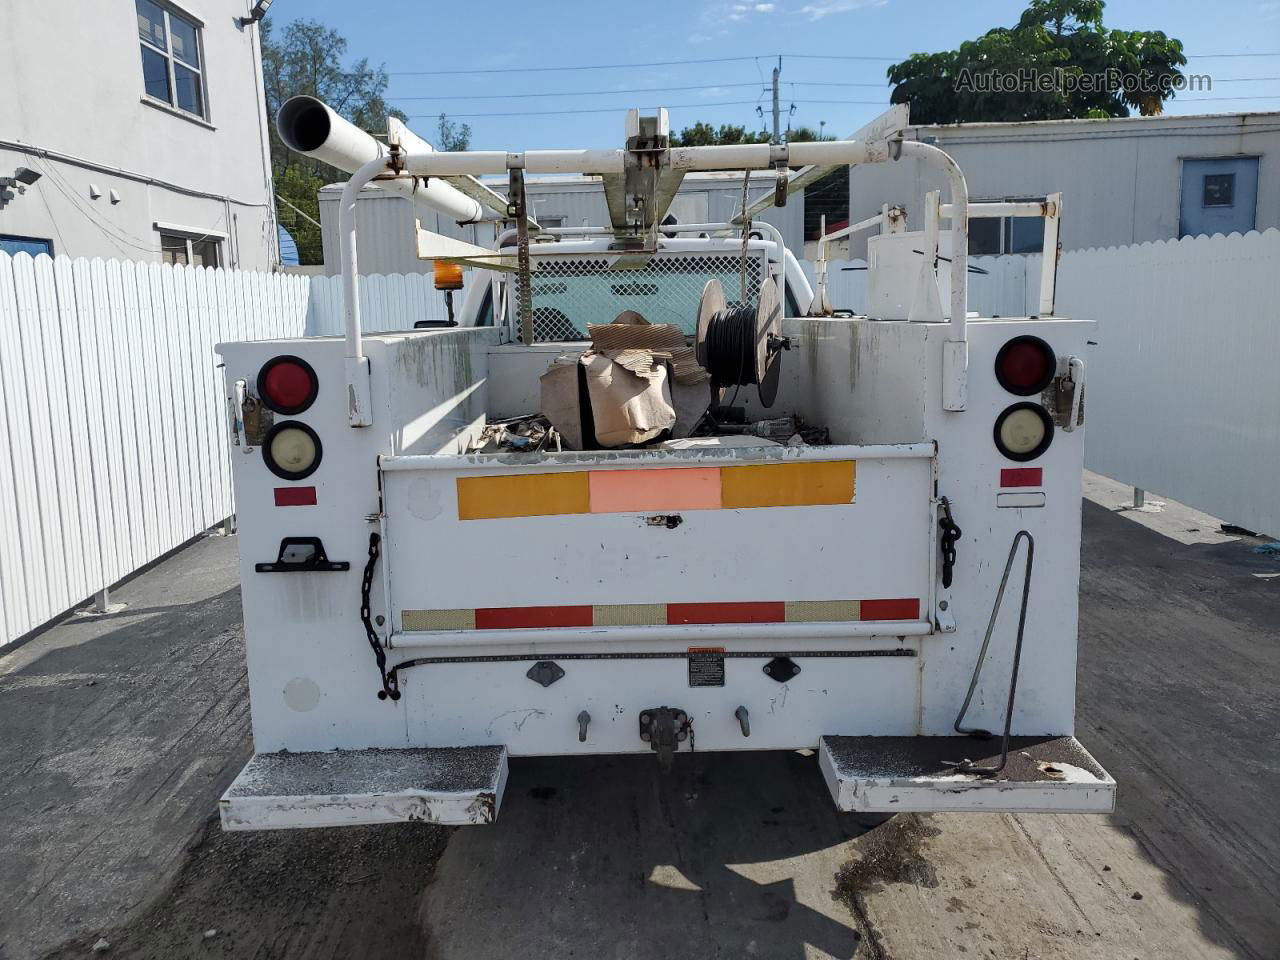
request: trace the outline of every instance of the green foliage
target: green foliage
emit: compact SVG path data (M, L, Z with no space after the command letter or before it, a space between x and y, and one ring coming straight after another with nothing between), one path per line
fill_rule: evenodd
M801 126L796 128L788 130L785 138L787 142L811 142L835 140L834 136L822 134L806 126Z
M952 51L916 54L888 69L888 80L892 84L891 103L910 103L913 124L1016 121L1128 116L1132 108L1144 115L1158 114L1184 76L1178 68L1186 64L1181 42L1159 31L1109 30L1102 24L1104 0L1033 0L1013 28L998 27ZM979 76L995 74L1028 76L1033 89L983 90ZM1142 82L1125 84L1125 75Z
M448 119L447 114L441 113L438 119L438 137L434 146L439 150L448 152L463 151L468 151L472 132L468 124L458 124Z
M770 141L770 136L766 131L750 132L743 126L722 124L718 127L700 121L672 136L671 140L672 146L697 146L766 143Z
M295 239L301 264L317 264L323 262L323 251L318 212L318 192L326 183L326 178L308 169L299 163L282 162L274 166L273 176L279 221Z
M309 19L295 20L283 28L277 40L269 17L260 24L265 97L269 120L272 165L277 199L280 222L296 238L302 264L322 263L319 229L306 218L319 221L318 190L327 183L345 179L345 174L330 166L288 150L275 133L274 119L282 103L294 95L310 95L322 100L355 125L383 137L389 115L405 120L405 114L388 106L384 96L389 81L384 66L372 67L365 58L343 67L348 42L337 32Z

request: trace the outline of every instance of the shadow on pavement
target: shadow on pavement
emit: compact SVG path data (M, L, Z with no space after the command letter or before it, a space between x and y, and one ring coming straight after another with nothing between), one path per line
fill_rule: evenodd
M855 919L861 894L881 882L931 883L931 874L918 849L930 829L920 818L901 817L882 827L884 876L877 867L846 869L854 855L852 841L866 830L835 811L814 758L791 753L678 754L672 772L663 775L653 757L542 758L513 760L506 798L496 826L456 832L442 858L422 911L433 958L599 957L666 958L674 956L804 958L807 944L833 957L863 956L866 933Z

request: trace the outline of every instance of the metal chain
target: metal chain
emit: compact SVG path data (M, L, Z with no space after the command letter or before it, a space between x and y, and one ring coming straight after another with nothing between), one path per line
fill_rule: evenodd
M389 674L386 668L386 653L372 621L370 599L374 572L380 553L381 536L376 532L370 533L368 559L363 572L361 596L360 616L369 643L374 652L376 663L382 679L382 688L377 695L379 699L399 700L401 695L398 689L398 679L393 671Z
M940 542L942 557L942 586L949 589L952 583L954 566L957 558L956 544L962 534L961 530L954 521L949 500L945 496L939 499L943 515L939 518Z

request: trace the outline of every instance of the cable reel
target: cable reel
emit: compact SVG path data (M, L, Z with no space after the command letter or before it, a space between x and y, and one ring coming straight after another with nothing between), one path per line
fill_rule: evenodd
M722 403L726 388L756 384L761 405L767 409L775 403L780 377L780 351L791 348L789 339L781 335L782 310L773 278L765 278L760 285L755 304L728 306L720 280L713 278L706 283L699 301L695 347L698 361L710 373L713 398Z

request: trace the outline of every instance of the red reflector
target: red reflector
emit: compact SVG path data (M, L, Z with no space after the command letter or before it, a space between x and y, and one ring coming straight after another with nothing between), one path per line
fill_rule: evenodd
M317 495L315 486L274 488L275 506L283 506L315 505L317 501Z
M1042 476L1042 468L1005 468L1000 470L1000 487L1039 487L1043 485Z
M912 620L919 619L920 609L920 602L918 598L894 599L862 600L860 604L860 619L864 621L887 620Z
M779 602L712 602L708 603L671 603L667 605L667 623L671 625L694 624L762 623L782 623L786 621L785 603Z
M518 608L478 608L475 612L475 629L498 629L593 626L593 606L543 606Z
M308 406L312 398L315 385L312 373L299 363L291 360L282 360L273 364L264 374L262 388L265 397L274 408L284 410L296 410Z

